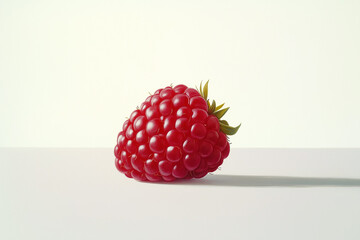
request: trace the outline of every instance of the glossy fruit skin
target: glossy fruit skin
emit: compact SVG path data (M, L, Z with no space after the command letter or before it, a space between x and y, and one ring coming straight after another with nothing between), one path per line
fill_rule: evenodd
M230 152L230 146L226 136L220 129L219 120L214 115L209 115L207 111L208 107L205 99L201 97L200 93L196 90L183 85L178 85L174 87L167 87L163 89L159 89L152 95L148 97L140 106L140 108L132 112L129 119L124 122L122 129L118 135L117 139L117 143L114 149L115 159L115 165L117 169L128 177L133 178L139 181L148 181L152 182L163 181L169 182L178 179L200 178L218 169Z

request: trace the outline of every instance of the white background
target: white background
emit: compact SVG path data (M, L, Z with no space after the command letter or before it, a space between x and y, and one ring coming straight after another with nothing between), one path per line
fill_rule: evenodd
M0 8L0 147L112 147L123 122L133 109L143 101L148 93L172 83L183 83L193 87L202 81L210 79L210 97L231 106L227 119L233 126L242 121L242 126L237 135L230 139L235 147L360 147L360 95L360 2L347 0L329 1L106 1L69 0L51 1L1 0Z

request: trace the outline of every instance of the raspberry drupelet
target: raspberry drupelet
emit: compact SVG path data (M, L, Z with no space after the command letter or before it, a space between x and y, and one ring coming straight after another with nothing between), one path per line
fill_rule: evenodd
M221 109L224 104L217 106L215 101L210 102L207 98L208 92L208 81L199 91L193 88L189 88L185 85L169 86L163 89L159 89L142 103L139 108L132 112L129 119L124 122L122 129L117 138L117 143L114 149L116 168L128 177L141 181L172 181L179 179L202 178L208 173L216 170L229 155L230 149L227 135L232 135L236 133L240 126L232 127L222 118L229 108Z

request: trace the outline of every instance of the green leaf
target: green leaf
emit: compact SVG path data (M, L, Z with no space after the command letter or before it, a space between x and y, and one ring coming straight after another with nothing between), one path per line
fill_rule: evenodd
M210 114L211 114L215 111L216 105L216 104L215 100L213 100L211 105L209 109Z
M236 133L240 127L241 125L241 124L236 127L232 127L228 125L226 125L220 122L220 130L227 135L232 135L236 134Z
M218 121L226 125L230 125L229 124L226 120L220 120Z
M229 109L229 107L222 109L218 111L214 112L214 115L219 119L221 119Z
M208 94L208 87L209 79L205 84L203 90L203 92L204 96L203 96L205 100L207 100Z
M236 127L229 126L228 122L225 120L220 120L226 113L229 109L229 107L222 109L222 107L226 104L224 103L218 106L217 107L214 99L213 99L210 105L210 101L208 98L208 87L209 81L208 79L203 87L202 81L201 81L199 89L196 86L196 88L200 94L205 100L207 104L208 108L208 113L215 116L219 119L220 129L223 133L225 133L228 140L229 140L228 134L229 135L233 135L237 132L241 125L241 124Z
M225 103L222 104L216 107L215 111L216 109L216 111L221 109L224 105Z

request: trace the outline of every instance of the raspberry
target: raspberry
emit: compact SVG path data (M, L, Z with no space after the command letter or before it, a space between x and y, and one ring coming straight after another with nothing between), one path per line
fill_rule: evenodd
M230 127L226 121L221 119L229 108L221 109L224 104L216 106L215 100L211 102L207 99L208 91L208 81L204 86L200 85L200 91L183 85L171 86L158 90L141 104L139 108L132 112L129 119L123 123L122 131L118 134L117 143L114 149L116 168L128 177L141 181L164 181L168 182L180 179L200 178L218 169L230 152L230 147L227 135L232 135L236 133L240 126Z

